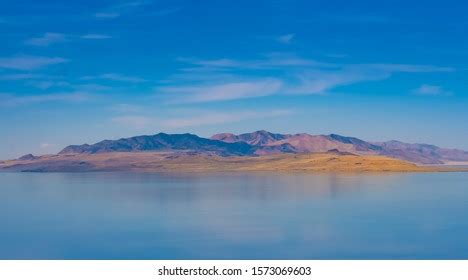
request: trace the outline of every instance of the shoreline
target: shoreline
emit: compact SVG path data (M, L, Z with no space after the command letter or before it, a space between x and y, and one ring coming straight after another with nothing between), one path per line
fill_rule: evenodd
M177 152L115 152L113 153L85 154L51 155L39 157L34 159L6 161L0 162L0 171L27 172L71 172L75 173L84 172L124 172L147 173L202 173L225 172L270 172L293 173L390 173L399 172L403 173L414 172L467 172L468 168L462 168L446 165L424 166L388 157L378 156L345 155L334 153L282 154L264 156L250 157L235 156L229 157L223 157L212 155Z

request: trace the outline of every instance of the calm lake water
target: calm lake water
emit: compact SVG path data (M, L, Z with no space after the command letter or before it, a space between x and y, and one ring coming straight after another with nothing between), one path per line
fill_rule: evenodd
M107 173L58 174L13 173L0 173L0 259L468 259L468 173L397 174L347 175L275 174L269 173L247 174L169 175Z

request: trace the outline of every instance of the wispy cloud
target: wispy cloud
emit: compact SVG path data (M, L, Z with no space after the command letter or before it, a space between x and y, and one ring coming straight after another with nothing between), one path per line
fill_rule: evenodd
M41 143L40 146L41 149L47 149L54 146L54 144L46 143Z
M344 58L349 57L349 55L340 53L329 53L331 54L326 54L327 57L334 58Z
M133 113L142 111L142 107L138 105L123 103L119 103L121 104L116 104L111 107L111 110L116 112L123 113Z
M348 64L323 62L304 58L288 53L272 53L259 60L238 60L225 58L209 60L183 58L179 58L180 62L193 65L189 68L182 68L181 73L173 76L171 82L175 84L157 88L157 92L165 95L171 103L195 103L231 100L267 96L277 94L327 94L339 87L363 82L384 80L389 78L396 73L414 73L447 72L456 71L452 68L429 65L393 64L376 63L372 64ZM214 77L224 82L214 84ZM259 69L266 71L253 71ZM261 73L267 73L264 77Z
M113 6L112 8L115 9L125 9L137 7L149 4L153 1L143 0L139 0L141 1L130 1L121 3Z
M440 67L429 65L386 64L349 64L340 66L339 68L325 71L321 70L305 70L297 74L284 89L284 93L291 94L324 94L338 87L348 85L370 81L376 81L388 79L395 73L417 73L440 72L450 72L455 70L448 67Z
M99 79L117 81L121 82L140 83L145 82L148 80L139 77L133 76L124 75L116 73L107 73L102 75L94 76L85 76L80 79L85 80L92 80Z
M45 80L41 81L32 81L27 84L29 84L37 88L45 90L46 89L57 87L69 87L70 85L70 83L63 81Z
M24 42L27 45L42 47L46 47L58 43L60 43L82 39L87 40L98 40L109 39L113 37L109 35L93 33L81 35L65 34L59 33L55 33L47 32L41 36L29 39Z
M8 74L0 75L0 80L5 81L12 81L23 80L27 80L41 78L43 75L28 73L22 73L20 74Z
M451 67L442 67L431 65L422 65L400 64L355 64L356 67L367 67L371 70L378 70L392 72L415 73L420 73L441 72L452 72L456 70Z
M140 114L125 114L111 118L110 121L120 126L132 129L141 130L153 130L158 128L175 129L195 127L215 125L240 122L258 119L281 117L293 115L295 111L288 109L272 109L268 110L262 110L254 111L250 110L232 111L229 112L196 110L192 111L179 112L177 117L173 117L163 118Z
M64 92L62 93L55 93L36 95L20 95L5 93L0 93L0 104L4 106L15 106L33 104L37 103L52 102L80 102L85 101L89 99L91 95L86 92Z
M392 24L401 22L401 20L384 15L372 14L363 14L355 13L351 14L324 14L304 21L311 22L318 22L322 21L340 24Z
M99 12L95 14L96 19L97 18L104 19L111 19L116 18L120 16L120 14L116 12Z
M298 83L292 83L289 88L285 90L285 93L296 94L323 94L329 92L337 87L371 81L378 81L387 79L396 73L418 73L441 72L451 72L455 69L447 67L441 67L430 65L387 64L348 64L332 71L306 71L298 75L299 79Z
M113 88L111 87L99 84L93 83L88 83L86 84L79 84L73 85L73 88L79 91L94 92L98 92L111 90Z
M102 85L97 83L78 83L71 81L67 81L64 77L51 75L31 73L17 73L13 74L8 74L0 75L0 81L21 81L23 85L30 86L43 90L46 90L54 88L61 91L66 90L68 91L71 90L82 92L98 92L107 91L113 89L112 87L106 85Z
M275 79L264 79L260 80L239 82L233 82L220 84L199 86L181 86L163 87L158 89L163 93L177 95L171 102L176 103L193 103L232 100L238 99L259 97L274 94L281 88L282 82Z
M284 88L283 92L287 94L302 94L306 95L317 94L324 94L333 89L339 86L343 86L365 81L376 80L387 78L389 74L385 73L367 73L357 70L359 69L351 70L345 70L333 71L334 72L315 71L305 72L297 74L295 78L290 81L287 87Z
M268 53L263 59L255 60L237 60L225 58L219 59L207 60L188 58L178 58L179 61L202 67L207 67L233 69L255 69L259 68L264 69L277 69L280 67L300 67L303 69L317 68L330 69L341 69L345 67L366 68L383 71L415 73L422 72L451 72L456 70L450 67L442 67L431 65L394 64L386 64L382 63L378 64L349 64L331 63L300 57L291 53Z
M228 123L232 123L249 120L256 119L268 118L286 116L294 113L290 110L271 110L269 111L248 111L228 112L230 113L222 112L207 112L191 116L180 118L174 118L163 120L161 123L162 126L169 128L179 128L194 127L210 125L214 125Z
M290 44L294 38L295 36L295 34L291 33L289 34L282 35L276 38L277 41L283 44Z
M254 60L237 60L225 58L209 60L190 58L178 58L179 61L202 67L220 68L229 69L270 69L280 67L317 67L324 68L337 67L338 65L330 63L320 62L315 60L303 58L291 53L271 53L264 55L262 59Z
M66 37L64 34L58 33L45 33L43 36L32 38L25 41L25 44L30 45L44 47L57 43L66 41Z
M96 40L111 39L112 37L113 36L103 34L86 34L79 37L82 39L92 40Z
M123 14L127 13L141 6L147 5L151 3L151 1L128 1L130 2L125 2L111 6L104 10L105 11L98 12L94 14L95 17L101 19L113 19L119 17Z
M418 88L413 90L412 93L417 95L434 96L449 96L453 94L451 91L446 91L448 90L443 89L443 87L439 86L424 84Z
M0 68L4 68L20 70L33 70L51 65L59 64L64 63L70 61L64 58L58 57L53 57L31 56L17 56L15 57L0 57Z
M105 79L117 81L128 82L136 83L145 82L146 80L142 78L133 76L129 76L120 74L112 73L108 73L100 76L100 78Z
M46 154L59 152L56 150L60 147L57 145L52 143L46 142L44 142L39 144L39 148L40 154Z

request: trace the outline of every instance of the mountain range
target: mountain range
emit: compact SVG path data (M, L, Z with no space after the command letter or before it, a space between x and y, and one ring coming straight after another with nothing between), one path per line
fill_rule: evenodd
M132 137L115 140L106 140L90 145L71 145L60 151L58 155L79 154L93 154L117 152L174 151L182 151L205 155L215 155L224 157L235 156L255 156L281 154L295 154L335 152L343 154L362 155L374 155L385 156L420 164L442 164L450 162L468 162L468 152L455 149L446 149L426 144L410 144L397 141L379 142L368 142L357 138L342 136L335 134L326 135L294 134L279 134L262 130L254 132L237 135L230 133L224 133L213 135L210 139L191 134L170 134L160 133L153 135ZM27 155L28 159L33 155Z

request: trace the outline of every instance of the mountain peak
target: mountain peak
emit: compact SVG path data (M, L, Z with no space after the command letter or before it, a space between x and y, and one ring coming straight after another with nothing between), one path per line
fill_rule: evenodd
M254 155L254 149L249 145L245 143L228 143L221 141L202 138L196 135L188 133L182 134L173 134L160 133L150 136L146 135L127 138L123 138L116 140L105 140L92 145L85 144L83 145L72 145L63 149L59 154L63 154L86 153L90 154L112 152L127 152L150 151L167 151L171 150L188 151L195 151L218 154L223 156L236 155Z
M72 145L63 149L59 154L87 154L119 152L165 151L192 152L208 155L233 156L244 156L267 155L285 153L331 153L365 155L383 155L418 163L427 163L438 164L450 161L468 161L468 152L452 149L444 149L436 146L424 144L409 144L397 141L374 143L369 142L353 137L349 137L336 134L322 135L312 135L304 133L298 134L278 134L269 132L265 130L260 130L253 132L236 135L231 133L223 133L214 135L209 139L188 133L180 134L172 134L160 133L153 135L136 136L129 138L123 138L116 140L106 140L90 145ZM25 155L22 160L34 159L34 155Z
M267 145L273 142L284 139L289 135L272 133L265 130L259 130L254 132L237 135L230 133L224 133L213 135L211 139L224 141L232 143L237 142L244 142L248 144L256 146Z
M18 160L33 160L37 158L37 157L32 154L28 154L24 155L18 158Z
M257 134L270 135L275 134L268 131L264 130L263 130L259 130L252 133Z

